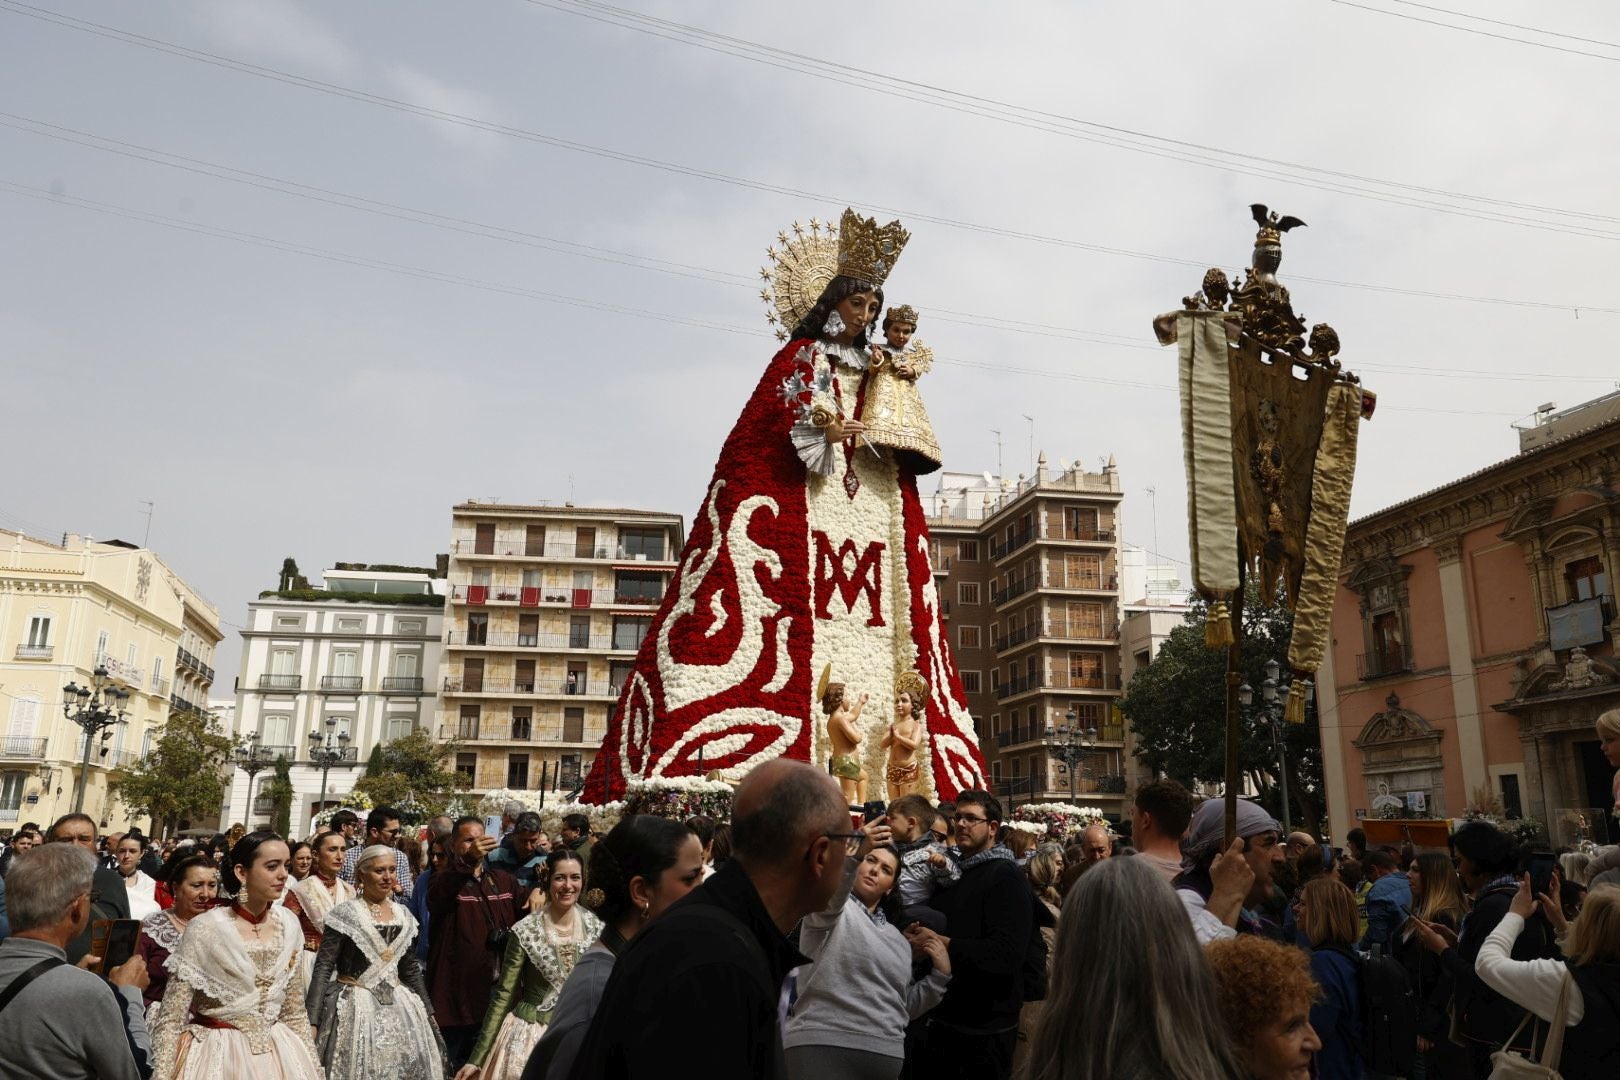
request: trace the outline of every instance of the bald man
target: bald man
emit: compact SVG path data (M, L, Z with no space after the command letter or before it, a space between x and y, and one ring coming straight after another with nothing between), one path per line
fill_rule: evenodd
M1290 864L1296 864L1303 853L1311 847L1316 846L1317 842L1309 833L1297 830L1289 833L1286 842L1286 848L1285 857Z
M634 946L619 956L576 1062L574 1075L620 1080L668 1073L676 1053L700 1039L702 1070L712 1076L785 1078L777 1005L785 977L795 967L809 962L788 942L787 934L808 914L825 909L840 883L847 858L862 849L864 837L853 828L841 792L829 773L786 759L767 763L750 772L736 792L732 812L732 858L698 888L639 933Z
M1099 862L1110 857L1113 849L1113 838L1107 826L1094 824L1081 831L1078 844L1082 849L1084 860L1087 864Z

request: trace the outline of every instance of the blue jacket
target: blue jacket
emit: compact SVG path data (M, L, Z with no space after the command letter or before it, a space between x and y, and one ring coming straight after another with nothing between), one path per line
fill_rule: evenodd
M1312 951L1310 962L1312 974L1322 989L1322 998L1310 1008L1310 1023L1323 1044L1316 1056L1317 1076L1322 1080L1361 1080L1363 1072L1359 1049L1364 1033L1360 1015L1359 982L1356 963L1344 953L1330 948L1323 948Z
M412 893L406 904L418 923L418 935L414 944L414 948L423 964L427 962L429 947L429 914L427 902L427 885L432 872L431 868L421 872L415 879Z
M1366 897L1367 929L1359 945L1362 952L1369 952L1372 945L1378 945L1386 956L1391 954L1396 932L1408 917L1401 908L1410 909L1412 901L1410 885L1407 875L1398 871L1383 876L1373 883Z

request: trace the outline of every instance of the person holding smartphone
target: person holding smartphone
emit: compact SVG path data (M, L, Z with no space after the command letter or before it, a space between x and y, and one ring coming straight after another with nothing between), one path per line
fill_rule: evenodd
M447 864L430 877L428 902L430 937L427 981L433 1012L440 1026L452 1070L466 1064L481 1028L511 928L520 916L521 888L511 873L486 865L486 858L497 845L497 838L487 835L483 819L467 815L456 820L448 839Z

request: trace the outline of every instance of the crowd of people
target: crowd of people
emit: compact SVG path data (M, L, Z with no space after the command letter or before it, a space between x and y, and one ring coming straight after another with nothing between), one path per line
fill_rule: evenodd
M1011 826L997 797L976 789L939 804L915 794L855 815L829 774L783 759L754 770L736 790L730 823L631 815L600 836L578 815L548 838L537 815L510 806L497 837L480 817L434 818L417 837L390 808L340 815L307 842L258 831L169 846L132 834L99 839L94 820L78 814L16 836L3 861L8 937L0 946L0 1076L288 1080L556 1080L658 1076L672 1067L724 1077L1210 1080L1487 1078L1500 1053L1558 1054L1563 1077L1620 1076L1620 884L1620 850L1568 854L1538 895L1514 839L1486 821L1462 825L1447 852L1369 846L1356 829L1342 852L1301 831L1287 835L1257 803L1239 801L1236 841L1224 843L1225 802L1196 800L1175 781L1151 781L1135 793L1126 839L1100 823L1058 840ZM97 921L139 919L135 955L104 972Z

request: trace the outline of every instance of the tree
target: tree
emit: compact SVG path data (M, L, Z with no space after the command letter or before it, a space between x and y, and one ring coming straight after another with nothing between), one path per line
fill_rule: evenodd
M1226 649L1208 649L1204 642L1205 603L1196 599L1183 624L1173 630L1152 662L1133 676L1119 705L1132 727L1137 743L1136 752L1152 769L1190 786L1195 782L1222 783L1225 777ZM1293 617L1282 604L1260 605L1257 589L1249 588L1245 602L1242 677L1255 691L1256 706L1240 719L1239 768L1270 812L1280 817L1279 762L1272 732L1258 705L1266 660L1275 659L1287 672L1287 653ZM1317 831L1325 811L1317 709L1311 705L1305 724L1282 723L1283 756L1286 760L1292 819L1303 829Z
M366 775L356 782L354 790L367 796L373 806L390 806L400 810L402 818L411 817L410 825L427 816L442 812L457 792L467 786L465 779L447 766L458 748L455 742L437 743L427 731L415 731L380 747L380 768L375 768L368 762Z
M373 745L365 766L366 776L382 771L384 766L383 744L378 743Z
M272 806L271 830L281 836L286 837L290 829L291 811L295 790L290 775L290 768L286 755L277 756L272 777L261 786L260 797L270 799Z
M228 773L224 770L234 746L229 738L221 733L212 716L177 712L168 719L150 752L134 764L113 770L109 783L110 789L127 808L151 819L153 831L166 836L179 828L180 820L217 811L223 801Z

